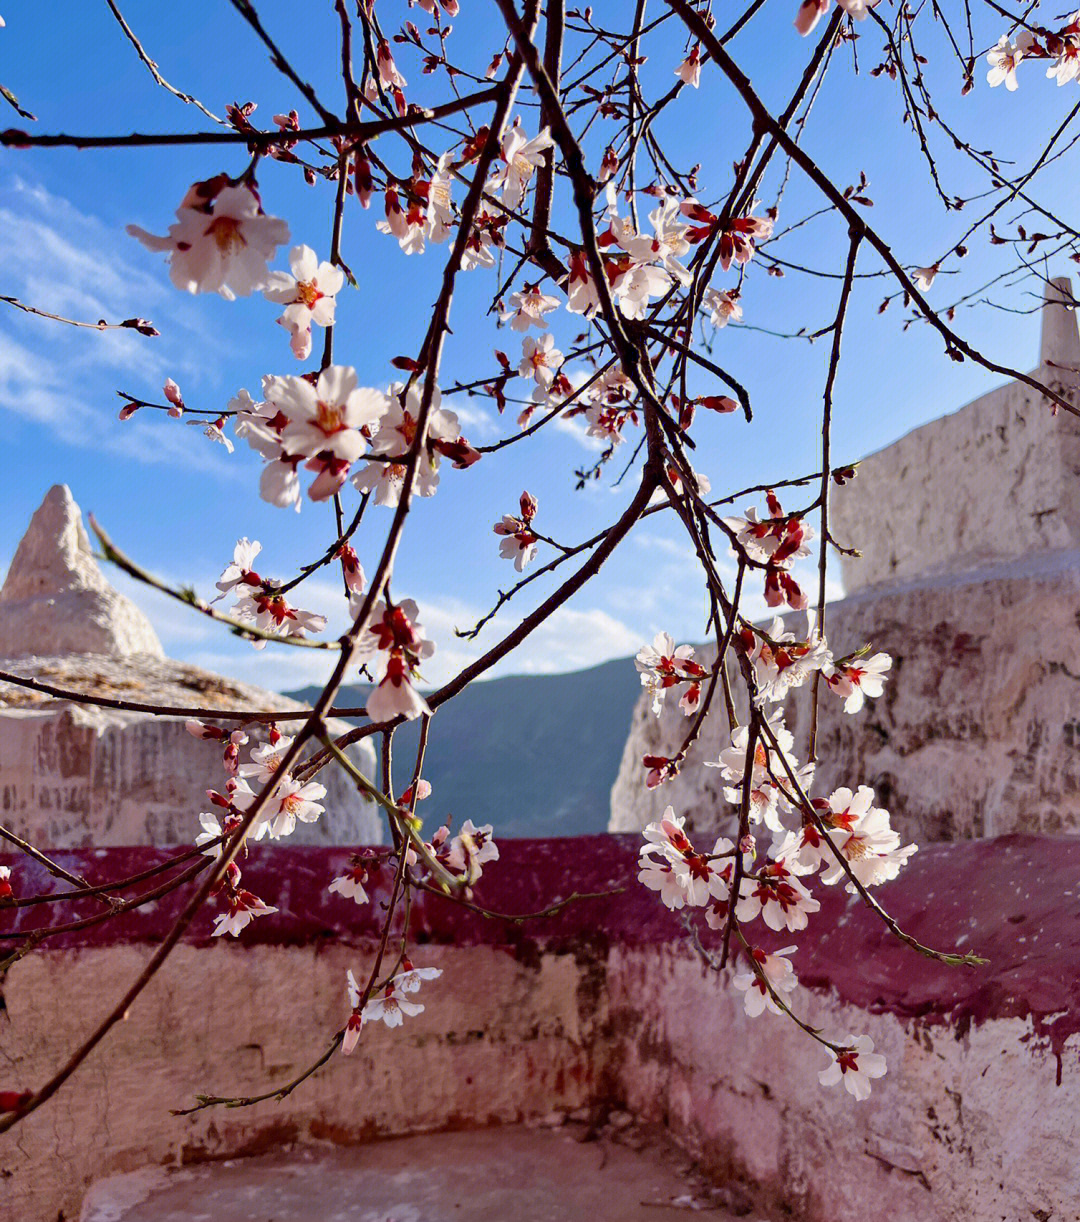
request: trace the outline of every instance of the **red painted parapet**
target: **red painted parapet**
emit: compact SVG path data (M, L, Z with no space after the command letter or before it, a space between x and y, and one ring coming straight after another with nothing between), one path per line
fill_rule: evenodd
M1047 1035L1056 1049L1080 1027L1080 907L1068 902L1080 873L1080 840L1014 835L991 840L928 845L907 869L905 885L883 886L880 899L905 931L934 948L978 953L990 961L981 968L950 967L925 958L898 942L863 902L835 887L820 891L821 908L799 940L799 980L807 987L834 990L842 1000L869 1010L964 1026L991 1018L1031 1016L1036 1031ZM516 953L591 947L601 952L610 943L641 945L676 941L684 937L679 920L636 882L637 837L594 837L501 841L500 860L487 868L475 894L475 903L504 914L532 913L571 895L623 889L619 893L577 900L552 916L517 923L485 917L437 896L417 895L410 934L416 942L501 945ZM254 846L243 865L245 883L280 911L251 925L232 946L356 943L378 936L390 873L370 891L372 902L362 907L326 889L349 862L347 849ZM48 947L154 943L167 932L188 895L183 888L137 911L45 942ZM56 852L58 864L94 882L132 875L169 858L171 851L140 847ZM0 932L25 931L46 923L92 915L101 908L86 900L70 905L39 905L0 912ZM16 895L70 889L27 858L6 854ZM187 934L189 944L210 942L211 906ZM160 876L139 885L128 895L159 885Z

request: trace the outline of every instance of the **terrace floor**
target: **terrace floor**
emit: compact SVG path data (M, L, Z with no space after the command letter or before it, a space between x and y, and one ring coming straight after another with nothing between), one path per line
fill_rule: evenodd
M691 1213L714 1222L755 1221L758 1215L724 1188L713 1187L697 1175L689 1157L658 1139L629 1128L621 1133L611 1127L597 1138L584 1123L555 1129L518 1126L390 1139L348 1148L305 1149L177 1169L155 1168L95 1184L83 1207L81 1222L670 1222L686 1222Z

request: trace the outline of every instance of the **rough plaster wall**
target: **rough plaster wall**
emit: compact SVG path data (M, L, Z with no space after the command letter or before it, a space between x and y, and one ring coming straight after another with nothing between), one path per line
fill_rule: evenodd
M1036 551L1080 547L1080 505L1075 490L1080 468L1080 420L1064 412L1053 416L1043 397L1021 383L999 388L957 412L920 428L861 462L857 479L834 493L830 507L831 525L838 540L863 552L861 558L841 557L844 588L849 592L934 573L958 571Z
M398 1030L371 1027L349 1059L336 1054L331 1063L284 1101L173 1118L169 1109L192 1104L196 1092L252 1094L287 1081L316 1058L346 1019L345 969L361 972L371 963L371 951L342 946L286 948L214 945L208 948L179 947L130 1013L58 1095L0 1144L0 1220L33 1222L77 1217L83 1194L96 1179L148 1165L184 1163L257 1152L288 1142L357 1142L388 1134L510 1121L583 1105L596 1089L590 1046L602 1014L573 955L546 955L525 963L491 947L426 947L416 961L444 968L444 978L424 985L428 1010ZM0 1018L0 1055L6 1081L41 1082L56 1070L110 1001L146 961L145 946L42 952L15 965L4 983L5 1012Z
M320 1141L348 1144L397 1133L504 1122L578 1108L598 1098L617 1099L645 1119L661 1121L715 1173L745 1178L778 1213L805 1222L864 1222L868 1202L878 1202L893 1222L1069 1221L1080 1191L1074 1136L1080 1104L1077 1036L1065 1040L1059 1066L1022 1019L994 1019L966 1029L869 1012L822 992L800 992L801 1013L829 1033L868 1032L891 1066L865 1105L817 1084L816 1072L826 1061L797 1029L775 1017L745 1018L740 995L703 967L684 945L615 946L591 964L574 955L542 953L523 961L493 947L425 948L424 962L444 967L445 979L425 986L429 1010L399 1030L370 1029L351 1058L338 1056L285 1101L172 1118L199 1091L250 1093L287 1080L315 1057L344 1019L343 970L364 967L369 955L349 948L181 947L137 1007L58 1097L20 1127L18 1141L0 1149L1 1219L73 1219L87 1186L103 1177L154 1165L177 1165ZM16 965L5 988L7 1014L0 1027L0 1054L17 1080L41 1080L66 1055L118 984L138 970L145 947L45 953Z
M211 809L205 790L221 788L224 780L219 749L186 733L184 719L146 716L71 705L58 712L9 710L0 715L0 810L5 826L43 848L150 844L163 845L190 843L198 829L198 812ZM326 812L315 825L299 824L290 841L302 844L374 844L383 841L383 823L374 804L363 799L339 768L325 768L318 778L327 787ZM355 754L361 766L370 771L374 757L364 743Z
M862 461L856 481L835 491L830 502L830 524L837 539L864 552L862 558L840 558L846 592L937 573L959 571L1044 550L1080 547L1080 499L1076 494L1080 465L1080 419L1063 411L1053 414L1049 401L1025 384L1016 381L997 388L955 412L928 423ZM1080 405L1080 340L1075 313L1057 303L1059 289L1071 292L1067 277L1048 284L1042 318L1041 362L1033 376Z
M929 1026L843 1004L827 993L800 991L800 1013L827 1033L868 1032L889 1061L889 1072L865 1103L856 1103L840 1088L821 1088L816 1072L828 1062L794 1026L776 1016L745 1017L741 997L712 974L686 948L614 949L607 973L614 1057L628 1106L647 1118L666 1121L681 1140L701 1153L716 1173L747 1176L783 1214L807 1222L866 1222L868 1207L895 1222L1073 1222L1080 1199L1080 1167L1075 1156L1080 1097L1079 1038L1071 1036L1062 1051L1061 1074L1054 1055L1033 1039L1029 1021L997 1018L964 1031L948 1025Z
M1080 553L1067 551L1004 564L963 576L928 579L878 592L870 590L829 606L828 637L837 653L847 653L868 641L894 656L894 666L883 695L855 715L843 714L841 702L823 690L819 726L820 794L842 785L873 785L903 834L920 841L990 836L1016 832L1080 833ZM612 791L611 831L637 831L671 805L699 828L714 828L730 817L733 807L724 800L719 770L701 767L703 759L715 759L727 732L721 705L709 718L679 778L647 791L640 758L647 753L673 755L686 731L686 719L673 706L655 719L644 696L636 706L620 770ZM797 692L787 704L787 721L804 753L809 721L808 689ZM788 626L802 634L805 618L799 613L788 617Z

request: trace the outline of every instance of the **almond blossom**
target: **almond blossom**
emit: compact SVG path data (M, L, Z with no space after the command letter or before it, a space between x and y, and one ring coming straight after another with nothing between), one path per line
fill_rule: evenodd
M502 519L494 525L494 532L503 537L500 547L500 557L514 561L515 569L520 573L536 555L536 538L523 521L511 515L504 515Z
M699 87L701 71L700 48L696 43L675 70L675 75L683 82L695 88Z
M382 38L378 43L376 62L380 80L383 86L400 90L406 88L407 82L398 70L394 61L388 41Z
M781 813L791 810L797 798L790 788L789 767L805 791L812 779L814 771L813 762L800 766L792 751L794 739L783 723L783 710L776 710L765 720L780 749L775 748L760 734L755 744L750 793L749 819L753 823L763 822L773 833L786 834L787 830L780 818ZM742 725L731 731L731 746L720 751L718 761L705 761L705 767L720 767L722 778L730 783L723 791L727 800L735 804L741 804L750 726Z
M253 569L254 560L261 551L262 545L257 541L252 542L245 537L237 541L232 560L226 566L216 584L219 594L217 601L233 591L239 585L262 586L262 580Z
M542 292L538 285L533 285L512 294L509 299L509 305L513 308L500 310L500 319L515 331L526 332L531 325L542 329L548 326L544 315L559 307L559 299Z
M542 164L545 152L554 145L548 128L543 128L533 139L527 139L517 121L501 140L500 156L504 164L491 179L489 187L500 194L502 201L507 208L514 210L520 205L536 168Z
M518 369L519 377L533 377L537 385L545 389L551 386L557 372L563 361L563 354L554 347L554 338L549 332L537 337L525 335L522 345L522 358Z
M312 323L326 328L334 324L336 297L344 282L344 273L329 262L318 262L314 251L306 245L292 247L289 258L291 273L271 272L262 295L269 300L286 307L278 322L290 331L293 354L299 359L305 359L310 355L312 343L311 334Z
M363 1023L382 1021L388 1028L401 1026L405 1016L413 1017L423 1012L425 1008L423 1004L410 1001L401 993L395 991L392 985L388 985L380 996L372 998L362 1010L361 1019Z
M775 931L786 929L793 932L806 928L809 914L819 911L820 903L787 867L784 860L778 859L762 867L754 878L748 881L749 892L741 890L736 905L736 918L745 924L760 915L765 924Z
M691 284L692 275L679 260L690 252L691 245L686 236L690 226L683 221L679 201L668 196L648 216L654 230L654 238L642 237L629 246L628 251L632 258L644 263L655 263L670 274L669 286L672 278L684 286ZM655 297L667 288L654 292Z
M749 559L760 562L784 563L809 555L808 542L814 538L816 532L798 515L787 515L771 490L767 495L770 518L760 519L754 507L747 508L744 518L732 517L723 519L725 525L735 533L737 545L744 550Z
M362 905L369 902L369 897L365 888L371 877L371 858L354 854L350 859L350 864L344 872L333 879L328 888L330 892L339 894L346 898L351 898L358 904Z
M771 518L760 519L752 506L743 518L729 517L721 520L734 537L732 545L734 551L741 551L747 559L765 567L764 595L767 605L775 607L786 603L796 610L805 610L808 604L805 593L788 570L794 560L809 555L808 543L814 536L814 531L799 515L786 513L771 489L766 498Z
M688 685L679 702L680 709L688 716L696 710L701 696L701 681L709 672L694 660L694 648L688 644L675 647L673 638L665 632L658 632L651 645L642 646L635 658L635 665L641 676L641 683L652 696L652 711L659 717L668 691L684 684Z
M617 277L612 286L613 295L621 313L626 319L638 319L644 317L652 300L663 296L672 285L672 278L664 267L651 264L636 264L631 262L623 273Z
M899 833L892 829L888 810L873 807L874 790L861 785L856 793L845 787L836 790L829 798L830 812L824 820L829 828L828 835L838 853L823 856L823 871L820 880L826 885L832 885L848 877L848 873L836 858L842 856L851 874L864 887L873 887L895 878L907 861L917 850L915 843L901 847ZM855 883L848 881L845 889L850 893L856 893Z
M830 689L844 700L844 713L855 714L862 709L866 698L876 698L882 695L888 672L892 666L892 658L887 654L880 652L867 657L856 654L827 665L823 668L823 674Z
M308 491L312 500L326 500L342 486L350 466L367 448L368 438L361 430L373 428L390 408L390 400L381 391L359 387L356 372L352 367L332 365L320 373L314 386L305 378L290 376L271 378L265 388L267 403L287 420L280 433L284 453L307 459L306 467L319 470L319 476Z
M481 875L483 866L499 859L499 851L493 836L493 826L489 824L478 827L469 819L465 819L457 835L450 839L441 858L446 866L464 877L470 885L476 882Z
M1020 42L1013 44L1008 36L1002 35L995 46L987 54L986 59L990 67L986 77L988 83L992 88L1004 83L1008 91L1013 92L1018 88L1016 69L1024 54L1024 49Z
M254 838L260 840L267 836L274 840L286 837L292 833L298 821L308 823L316 822L325 809L319 799L326 797L326 788L318 782L303 783L286 774L278 782L258 815ZM241 811L246 811L252 806L259 794L242 777L232 792L232 806Z
M797 987L797 980L789 957L798 948L793 945L770 953L754 947L749 953L752 961L752 966L735 974L732 979L732 987L743 992L744 1008L747 1016L756 1017L767 1011L777 1014L784 1013L772 994L789 994Z
M274 257L278 247L289 241L289 227L284 221L264 214L256 191L249 185L230 185L226 175L192 185L176 212L177 219L164 238L151 234L132 223L126 230L151 250L169 253L170 277L175 287L192 293L215 292L230 300L262 289L269 281L268 261Z
M646 782L646 787L650 789L655 788L674 776L678 772L674 761L669 757L651 754L645 754L642 759L642 765L647 769Z
M233 453L234 447L232 443L224 434L225 417L221 416L215 420L207 422L196 420L190 420L186 422L189 426L200 428L206 438L218 444L223 445L228 453Z
M584 251L576 250L570 254L568 275L563 283L567 293L566 309L570 312L590 318L598 311L600 303L599 295Z
M393 508L399 504L404 485L407 459L415 441L422 400L422 387L416 383L406 386L395 382L389 388L386 411L380 418L371 442L371 454L379 456L379 460L368 461L352 478L352 484L361 492L373 493L376 503ZM432 394L427 426L426 445L417 462L413 493L423 497L433 496L438 486L441 456L446 453L453 459L455 445L463 443L458 417L454 412L441 407L441 394L436 386Z
M795 27L802 36L808 35L816 26L821 17L831 9L831 0L803 0L796 14ZM837 4L850 16L860 21L865 19L870 9L874 7L878 0L837 0Z
M212 812L201 812L198 817L202 830L195 838L194 843L196 847L203 848L203 855L216 859L221 856L223 839L229 836L240 825L240 817L234 814L228 815L221 824Z
M407 956L402 959L401 970L390 980L390 986L400 995L418 992L424 981L429 981L441 977L442 973L441 969L429 967L415 967Z
M368 697L365 708L368 715L375 722L391 720L400 715L409 721L432 711L414 685L420 663L434 653L434 644L423 636L416 603L409 598L395 605L382 601L375 604L370 625L358 642L358 653L363 659L378 655L377 682Z
M874 1041L867 1035L853 1037L849 1032L836 1041L840 1050L825 1046L831 1061L827 1068L819 1072L819 1082L824 1086L831 1086L842 1082L845 1088L857 1101L863 1101L871 1095L871 1080L883 1077L887 1070L885 1056L874 1052Z
M720 329L725 326L731 321L740 321L744 315L739 302L739 295L737 291L727 291L710 288L703 293L702 304L709 313L711 322Z
M359 1039L363 1025L363 1019L360 1006L362 994L351 969L347 969L346 976L347 997L352 1010L343 1034L342 1049L344 1055L350 1055Z
M724 220L706 208L695 199L691 198L680 204L681 213L692 223L687 232L687 241L698 242L718 231L720 235L718 252L719 262L723 271L728 271L732 263L741 266L750 262L756 252L756 241L767 238L773 233L774 223L772 217L757 217L753 215L754 203L744 215Z
M249 762L239 766L239 775L245 779L253 778L255 784L261 786L271 781L283 763L285 755L294 741L292 737L283 735L273 729L268 740L251 751Z
M537 509L537 501L527 491L522 493L520 500L521 516L505 515L494 527L495 533L504 537L500 546L500 556L514 561L516 570L521 572L535 556L537 537L530 528Z
M335 558L340 561L345 584L351 595L361 595L366 587L366 577L355 549L348 543L343 543L335 553Z
M783 621L777 616L766 629L746 626L736 635L736 641L751 663L757 682L757 703L782 701L790 691L800 686L818 670L826 675L833 659L824 639L820 637L813 640L797 640L794 632L785 632Z
M930 266L922 267L917 267L912 270L912 279L918 289L923 292L928 291L931 287L939 271L939 267L935 264Z
M277 912L277 908L266 904L249 890L240 887L241 871L235 863L230 863L218 890L227 905L227 911L218 915L214 921L212 936L221 936L227 933L237 937L253 919Z
M252 622L261 630L287 637L304 637L309 632L322 632L328 622L325 616L293 606L271 586L262 589L246 591L233 607L233 614L239 619ZM260 650L266 647L267 641L264 637L252 640L253 647Z
M402 208L398 191L394 186L388 186L384 196L385 219L376 223L377 231L389 234L397 239L402 252L408 255L423 253L427 224L426 212L418 200L408 201L408 208Z
M1058 53L1046 69L1046 78L1055 78L1059 87L1077 79L1080 74L1080 24L1075 13L1070 16L1068 24L1059 36L1057 44Z
M643 833L647 843L640 849L638 880L648 888L659 892L662 902L671 910L678 910L687 905L701 907L714 899L727 900L730 893L733 864L730 859L733 847L730 841L722 837L715 842L711 856L707 856L697 851L685 833L685 817L676 817L672 807L668 806L659 822L648 824Z
M175 418L180 418L183 414L185 407L181 391L177 383L171 378L167 378L163 387L163 394L171 405L168 412L169 416Z

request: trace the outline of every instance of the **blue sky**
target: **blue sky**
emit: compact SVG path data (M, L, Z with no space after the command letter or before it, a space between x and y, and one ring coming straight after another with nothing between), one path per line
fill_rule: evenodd
M80 318L147 316L161 329L161 338L75 330L6 309L0 317L0 421L5 457L0 493L0 568L6 567L26 520L50 484L64 481L125 550L165 577L209 591L239 534L263 541L263 575L290 576L290 566L319 554L333 530L330 508L306 502L299 516L257 498L258 459L242 445L233 456L159 412L118 423L116 389L158 400L165 376L177 379L190 406L220 408L243 385L256 392L262 373L299 373L273 305L258 298L233 303L174 291L163 260L124 234L129 221L164 233L189 182L246 164L240 148L3 151L0 155L0 289L41 308ZM614 521L631 490L606 480L576 494L572 471L595 457L579 430L566 427L461 473L446 470L438 496L418 505L394 581L398 595L416 598L440 649L424 675L437 683L501 635L514 618L499 619L475 645L453 639L453 626L470 626L511 578L490 527L526 487L539 498L542 529L567 543ZM201 130L210 122L153 84L105 5L6 2L1 78L39 118L34 130L93 132ZM859 27L860 76L854 77L846 51L827 78L808 129L806 146L842 184L870 177L871 220L910 266L932 262L956 240L980 205L943 215L910 132L900 127L897 86L866 71L878 61L881 38L868 22ZM836 397L834 455L853 460L985 391L999 380L972 365L950 363L925 325L905 329L899 303L879 316L885 281L873 278L856 286ZM632 652L661 627L689 640L702 636L703 599L688 551L675 531L655 517L623 545L600 576L500 672L564 671ZM818 460L820 395L827 349L728 327L716 354L751 390L757 419L726 416L701 421L697 464L719 492L814 469ZM168 79L221 114L227 102L256 100L256 123L295 106L306 122L312 115L228 4L127 2L124 13ZM352 200L342 249L362 288L339 297L336 359L356 366L362 383L385 386L393 377L389 357L417 351L435 297L444 249L410 260ZM955 64L928 38L926 72L951 122L1025 168L1076 97L1076 85L1059 90L1032 64L1015 96L987 88L981 64L974 93L961 99ZM301 649L256 652L176 604L117 580L150 614L170 654L277 689L319 679L328 659ZM677 163L705 162L700 197L719 196L749 129L739 103L705 71L703 88L657 127ZM340 105L335 22L330 3L288 4L267 0L258 7L265 23L332 108ZM810 49L791 28L795 0L772 0L731 49L766 100L780 107ZM494 277L478 270L460 278L442 381L494 371L493 348L519 353L519 339L487 316ZM836 282L790 274L779 280L753 266L742 297L747 322L781 330L826 324L835 309ZM308 189L292 169L264 161L259 177L265 208L289 222L294 238L326 254L332 197L325 185ZM1025 370L1037 364L1038 318L986 308L958 311L957 326L978 347ZM976 238L956 275L938 277L930 299L943 305L1007 269L1007 251ZM808 225L776 254L820 268L836 268L845 242L843 224L828 216ZM464 0L450 45L482 72L488 61L494 6L489 0ZM683 45L673 27L651 44L642 79L650 97L669 87ZM471 441L489 442L514 428L484 400L455 402ZM1071 152L1051 168L1038 197L1068 212L1076 194ZM943 148L942 172L951 194L970 195L981 181L967 165ZM337 585L313 578L300 602L343 622ZM783 200L781 228L817 205L797 171ZM388 513L373 507L357 542L363 561L372 566ZM427 101L433 88L408 50L397 54L411 100ZM379 0L383 27L426 18L421 10ZM580 329L580 319L559 311L552 326L562 349ZM1029 284L997 298L1021 309L1034 305ZM379 144L402 173L408 167L400 145ZM980 30L986 46L1001 32L997 18ZM537 123L527 97L519 111L530 132ZM593 6L615 20L625 5ZM761 195L773 202L775 175ZM1050 273L1068 273L1061 255ZM698 393L722 391L702 380Z

